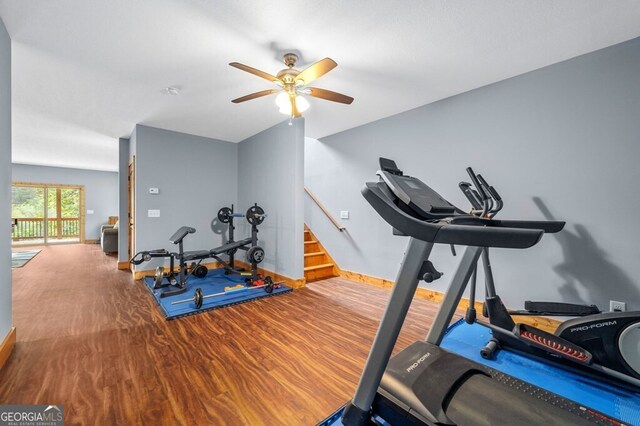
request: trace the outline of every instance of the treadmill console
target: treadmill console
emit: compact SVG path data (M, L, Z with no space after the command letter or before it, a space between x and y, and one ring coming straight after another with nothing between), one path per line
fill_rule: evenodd
M460 211L436 192L417 178L405 175L397 167L394 161L386 158L379 158L381 170L377 173L397 198L408 207L423 220L438 219L454 216Z

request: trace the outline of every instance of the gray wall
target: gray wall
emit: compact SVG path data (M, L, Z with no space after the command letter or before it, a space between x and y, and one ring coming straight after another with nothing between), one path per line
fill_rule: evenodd
M557 218L569 222L561 234L545 236L540 244L529 250L493 250L493 264L498 286L508 305L518 307L527 299L594 302L607 311L610 299L626 301L629 309L640 309L640 247L639 194L635 184L640 181L640 119L640 38L631 41L563 62L325 138L320 141L308 140L305 153L305 183L334 214L349 209L352 218L344 221L349 234L340 234L307 198L305 202L305 220L342 269L390 279L395 278L407 239L392 236L389 228L363 199L359 192L366 181L375 181L379 155L393 158L406 173L419 177L451 201L466 209L468 204L456 186L460 180L468 180L464 167L472 165L496 187L507 203L500 217L531 219ZM441 247L433 252L434 264L447 274L431 288L444 290L459 258L452 258L448 247Z
M118 180L118 213L120 220L119 227L123 230L118 233L118 261L129 261L128 248L128 177L129 155L129 139L119 138L119 157Z
M118 216L118 177L116 172L98 171L66 168L17 164L12 164L12 181L23 182L80 185L85 185L85 210L94 210L94 215L85 214L85 239L100 239L100 226L106 224L109 216Z
M12 326L11 254L11 229L9 225L11 214L11 208L9 200L11 200L11 41L3 23L0 18L0 200L4 200L0 205L0 342L2 342Z
M135 241L136 251L163 248L174 251L176 247L167 240L181 226L195 227L196 233L185 238L185 250L209 249L220 245L226 236L212 232L211 222L221 207L237 203L238 145L233 143L145 126L137 125L130 139L130 155L136 157L136 209L135 213L136 233ZM136 267L137 270L150 270L158 266L160 262L149 262ZM148 209L160 209L160 218L148 218ZM149 188L159 188L159 195L149 194Z
M304 260L303 256L304 204L303 196L304 164L304 119L295 119L290 127L288 120L240 142L238 156L238 206L244 210L257 202L269 215L259 228L260 245L265 249L266 257L262 265L266 269L294 279L302 278L304 274L303 268ZM238 228L243 233L249 235L249 225L243 220Z

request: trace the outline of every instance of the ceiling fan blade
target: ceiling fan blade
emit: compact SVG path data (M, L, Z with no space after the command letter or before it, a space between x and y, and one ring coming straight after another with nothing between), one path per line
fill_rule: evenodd
M244 71L255 75L270 81L277 83L281 83L280 79L272 75L265 72L248 66L237 62L233 62L228 64L231 66L237 68Z
M233 103L239 103L254 99L265 96L269 95L274 94L280 91L280 89L270 89L268 90L260 91L232 100Z
M298 84L304 85L308 84L330 71L337 66L337 63L331 59L327 57L313 64L298 74L295 78L296 82L302 81Z
M294 94L292 95L290 95L290 100L292 108L291 112L291 116L295 118L297 118L301 116L301 114L298 109L297 107L296 100L296 95Z
M354 98L347 96L343 94L331 91L325 89L315 88L307 88L309 91L309 95L314 97L345 104L350 104L353 102Z

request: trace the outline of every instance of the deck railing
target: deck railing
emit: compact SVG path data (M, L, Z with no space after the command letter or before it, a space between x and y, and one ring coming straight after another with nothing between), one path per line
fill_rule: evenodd
M12 222L17 223L12 228L12 241L18 241L34 239L44 239L44 218L12 218ZM80 238L80 218L47 218L47 238L51 239L76 238Z

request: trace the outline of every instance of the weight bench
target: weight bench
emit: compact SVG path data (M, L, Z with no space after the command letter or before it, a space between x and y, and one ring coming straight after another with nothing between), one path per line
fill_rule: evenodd
M216 248L209 250L210 257L216 257L221 254L231 254L227 252L233 251L234 253L239 249L240 249L244 246L252 244L252 238L247 238L242 240L228 243Z
M184 252L183 256L184 262L199 260L203 260L209 258L213 258L219 261L222 261L217 257L222 254L230 254L231 250L235 253L238 249L240 249L244 246L251 244L252 240L251 238L247 238L239 241L230 242L216 248L209 250L200 250L190 251Z
M196 232L195 228L184 226L178 229L168 240L174 244L182 244L185 237L188 235Z
M169 270L165 273L163 265L156 268L154 289L171 286L175 287L174 289L165 291L160 294L160 297L165 297L186 292L187 268L185 255L189 253L193 255L197 252L184 252L184 240L187 235L197 232L194 228L186 226L181 226L169 239L170 242L178 246L178 253L170 252L165 249L161 249L138 252L130 261L132 264L137 265L155 258L170 258L170 263ZM179 271L177 277L174 271L176 259L179 264ZM204 258L208 257L208 251L200 251L207 255Z
M253 238L247 238L242 240L230 242L210 250L197 250L184 252L179 258L184 262L197 261L201 261L209 258L213 258L222 264L225 269L229 271L235 271L235 267L222 259L218 256L225 254L232 255L239 249L246 249L246 246L251 245Z

